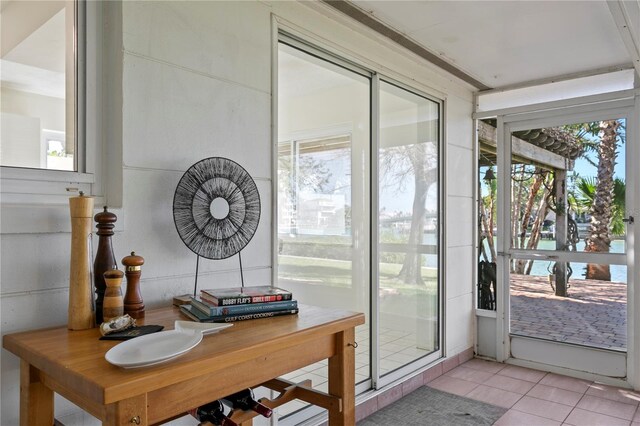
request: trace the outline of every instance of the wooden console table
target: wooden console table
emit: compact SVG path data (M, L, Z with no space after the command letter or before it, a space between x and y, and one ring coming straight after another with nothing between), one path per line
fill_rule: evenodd
M99 330L70 331L65 328L55 328L4 335L3 347L21 358L20 425L53 425L53 392L58 393L99 419L106 425L146 425L159 424L180 416L190 409L248 387L265 385L282 392L280 400L271 401L272 408L295 397L329 409L329 425L353 425L355 421L354 328L364 322L364 314L302 305L298 315L236 322L234 326L205 337L199 345L184 355L162 364L136 369L123 369L110 364L104 358L105 353L119 342L99 340ZM311 389L308 382L296 386L275 378L287 373L327 358L329 370L328 395ZM147 311L145 320L138 324L162 324L166 330L173 329L175 319L184 319L175 307ZM236 417L243 425L251 424L249 413L237 413Z

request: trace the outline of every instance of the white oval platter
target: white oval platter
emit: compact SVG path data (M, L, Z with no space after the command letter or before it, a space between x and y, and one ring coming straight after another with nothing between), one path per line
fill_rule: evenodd
M187 352L199 344L203 338L203 334L209 334L226 328L234 324L203 324L191 322L176 321L176 329L154 333L134 338L120 343L109 350L105 355L105 359L111 364L125 368L134 368L150 366L171 360Z

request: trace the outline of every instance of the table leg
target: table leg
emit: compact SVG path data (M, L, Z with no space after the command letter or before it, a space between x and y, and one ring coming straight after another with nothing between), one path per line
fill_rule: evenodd
M40 380L40 371L25 361L21 359L20 370L20 426L33 425L53 425L54 419L54 404L53 391L47 388Z
M106 408L106 419L103 423L103 425L114 426L125 425L140 426L138 425L147 426L148 424L147 409L147 399L146 394L144 394L117 402L109 405Z
M333 357L329 358L329 393L342 399L342 410L334 409L329 411L329 425L334 426L338 425L343 426L348 426L355 425L355 332L353 327L342 332L336 334L336 353Z

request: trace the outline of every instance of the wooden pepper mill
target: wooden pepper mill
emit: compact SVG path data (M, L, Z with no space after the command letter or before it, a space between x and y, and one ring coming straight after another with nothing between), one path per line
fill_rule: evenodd
M140 256L135 255L135 252L132 251L130 256L127 256L122 259L122 263L125 267L125 272L127 283L127 287L124 302L124 312L135 319L144 318L145 314L145 306L144 306L140 291L140 285L141 267L144 263L144 258Z
M112 269L104 273L104 277L106 285L103 302L103 322L109 321L117 317L124 315L124 307L121 286L124 273L117 269L114 264Z
M94 218L96 222L97 231L96 233L99 237L98 247L94 263L94 282L96 298L96 323L99 324L103 322L103 301L106 288L104 273L112 269L117 263L112 246L111 236L114 235L114 224L117 220L117 216L113 213L107 211L107 206L104 206L104 211L96 214Z
M68 324L68 330L80 330L89 329L94 326L94 321L91 286L89 236L91 235L93 209L94 203L92 197L85 196L81 191L80 195L69 199L71 222L72 227L71 232L70 284L69 289Z

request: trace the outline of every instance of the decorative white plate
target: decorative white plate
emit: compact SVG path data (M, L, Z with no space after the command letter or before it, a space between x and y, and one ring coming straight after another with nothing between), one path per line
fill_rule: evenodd
M233 324L208 324L184 321L176 321L174 330L164 331L142 336L125 341L113 347L105 355L105 359L110 363L125 368L133 368L144 367L168 361L185 353L199 344L205 334L213 333L233 325Z

